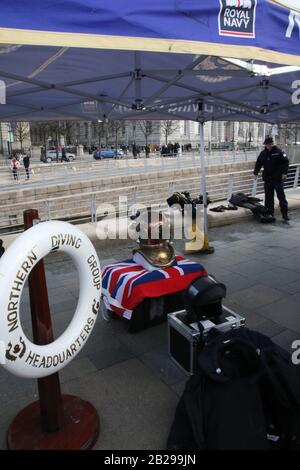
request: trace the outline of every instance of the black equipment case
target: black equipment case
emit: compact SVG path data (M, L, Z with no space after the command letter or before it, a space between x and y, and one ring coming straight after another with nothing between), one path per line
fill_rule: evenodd
M186 319L187 315L186 309L168 314L168 351L171 358L183 371L191 375L195 373L197 366L197 360L196 362L197 353L207 342L209 332L214 329L221 333L237 328L241 327L245 325L245 318L234 312L228 308L222 306L223 311L221 315L208 319L192 323L188 323Z

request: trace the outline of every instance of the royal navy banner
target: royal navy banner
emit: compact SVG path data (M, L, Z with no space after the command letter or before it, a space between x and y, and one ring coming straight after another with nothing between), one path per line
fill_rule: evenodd
M219 27L219 35L224 36L231 36L245 38L255 38L255 30L256 14L257 0L220 0Z
M266 62L300 66L300 56L299 52L300 6L299 0L213 0L206 1L194 0L155 0L148 2L146 10L141 7L141 0L75 0L55 0L56 9L53 11L53 0L14 0L12 9L11 2L1 1L0 29L0 57L5 50L5 65L9 51L12 55L23 45L32 45L58 47L78 49L92 49L164 52L207 55L261 60ZM38 56L35 50L29 61L26 56L26 67L23 66L19 76L28 69L27 75L33 73ZM48 64L46 68L42 68L43 75L49 69ZM63 48L58 57L67 52ZM14 56L13 61L21 67ZM78 64L83 60L79 57ZM42 65L38 63L37 70Z

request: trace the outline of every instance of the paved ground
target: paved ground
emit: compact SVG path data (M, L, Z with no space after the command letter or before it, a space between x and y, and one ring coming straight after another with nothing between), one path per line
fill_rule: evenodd
M171 361L167 353L167 323L136 334L128 334L126 321L113 320L107 324L100 315L91 337L79 356L60 374L63 392L75 394L92 402L98 410L100 416L102 431L95 447L99 449L143 449L147 450L164 449L177 402L185 384L186 377ZM215 228L210 231L210 242L216 249L213 255L192 255L188 257L198 261L227 286L228 294L224 304L246 317L248 327L261 331L289 351L294 339L300 339L300 246L299 241L300 211L293 211L291 225L284 225L279 221L273 225L263 225L250 221L224 227ZM59 255L53 255L46 264L47 277L55 334L56 338L64 329L74 312L77 296L77 277L73 264ZM32 380L18 379L0 369L1 420L0 425L0 447L5 449L5 436L9 424L18 411L37 397L36 383ZM117 244L107 247L97 241L97 248L102 265L129 257L133 243ZM30 328L28 295L26 291L23 300L22 318L25 331L29 334ZM180 253L181 244L176 244Z

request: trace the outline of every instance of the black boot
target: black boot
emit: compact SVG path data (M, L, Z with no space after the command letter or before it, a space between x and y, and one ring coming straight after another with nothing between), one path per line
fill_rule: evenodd
M283 213L282 216L282 218L284 222L288 222L290 219L287 213Z

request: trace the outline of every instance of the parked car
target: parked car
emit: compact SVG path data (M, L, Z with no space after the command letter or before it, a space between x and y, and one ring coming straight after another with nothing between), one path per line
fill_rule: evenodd
M42 155L40 159L42 161L46 163L50 163L54 161L56 161L57 157L56 150L48 150L45 155ZM66 161L70 162L76 159L76 155L67 151L66 152ZM62 156L62 152L60 150L58 153L58 158L60 162Z
M123 157L124 154L122 150L118 149L117 151L113 149L102 149L99 151L96 150L93 155L94 159L97 160L107 158L118 158Z

